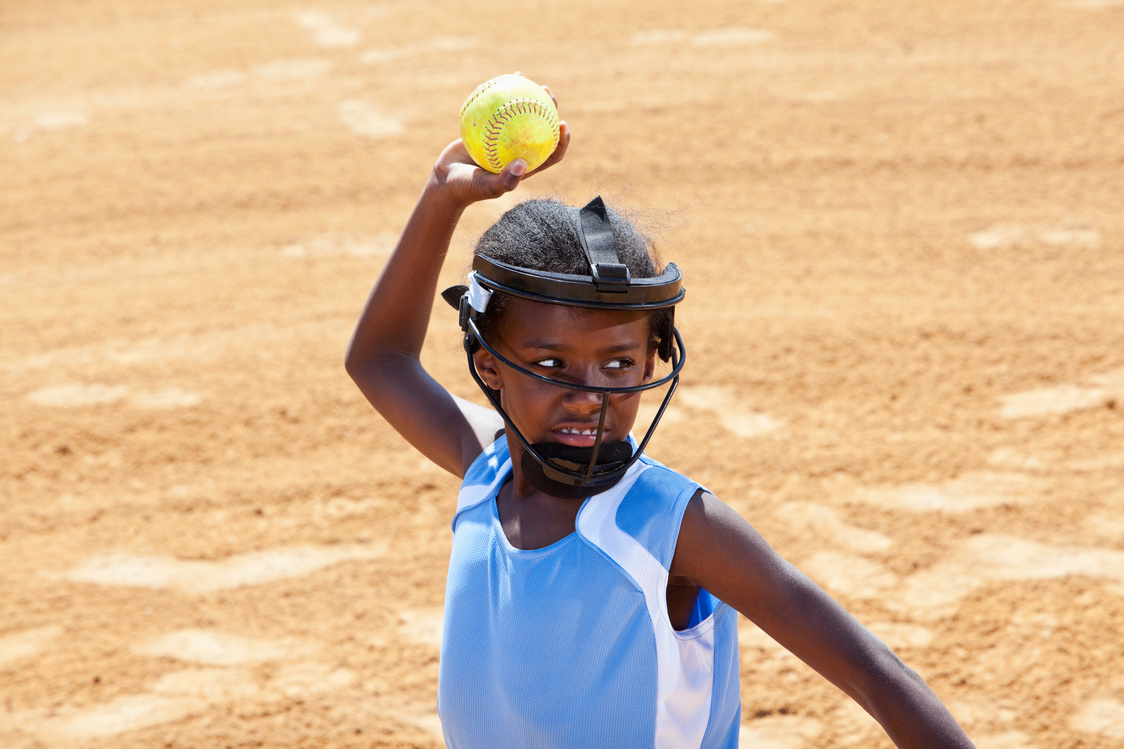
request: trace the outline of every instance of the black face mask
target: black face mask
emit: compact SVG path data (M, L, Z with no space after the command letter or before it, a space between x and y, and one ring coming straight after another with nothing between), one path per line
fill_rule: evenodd
M569 446L556 443L534 443L529 450L525 450L520 463L524 478L536 489L548 495L564 499L581 499L601 493L613 487L623 475L623 471L632 463L633 450L630 442L615 442L602 445L598 448ZM562 468L570 474L585 472L592 463L593 468L591 481L578 484L569 483L569 476L558 471Z
M481 337L473 319L467 321L464 343L471 375L505 422L507 431L519 441L525 450L520 465L529 483L538 490L556 497L582 499L605 491L617 483L643 452L665 411L677 386L680 372L685 362L685 352L678 330L671 330L675 345L670 347L672 371L662 378L642 385L622 387L597 387L574 384L553 379L527 369L507 359ZM501 404L499 392L488 387L476 370L473 353L481 347L499 361L519 374L539 380L560 388L600 394L602 398L595 445L585 448L552 443L529 443L514 425ZM650 426L635 450L629 442L602 443L609 398L613 393L636 393L660 387L668 384L668 389Z
M643 452L676 389L685 358L683 341L674 325L674 307L684 296L679 269L670 263L658 277L632 278L629 269L620 262L607 209L599 196L581 209L573 209L575 226L590 267L590 275L563 274L518 267L479 254L473 259L472 286L456 286L442 292L443 298L459 311L459 323L465 334L463 340L471 375L504 420L508 431L525 448L520 464L524 477L534 488L556 497L580 499L603 492L615 485ZM523 368L504 357L484 340L476 324L476 317L487 309L487 297L496 292L543 303L584 308L623 311L667 310L664 329L656 331L659 358L672 364L671 374L644 385L617 388L588 386L558 381ZM602 402L595 444L587 449L552 443L531 443L516 429L500 403L499 393L487 387L476 370L473 354L481 348L518 373L562 388L600 394ZM668 391L644 437L634 449L630 442L601 443L609 400L614 393L636 393L668 385Z

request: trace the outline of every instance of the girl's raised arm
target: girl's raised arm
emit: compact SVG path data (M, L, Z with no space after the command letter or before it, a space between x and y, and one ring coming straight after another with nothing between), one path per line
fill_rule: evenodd
M419 359L428 324L439 275L454 230L465 208L471 203L500 196L515 189L521 180L558 162L564 155L569 139L568 127L562 122L559 145L553 155L534 172L525 173L526 163L517 159L497 175L476 167L460 140L452 142L439 157L398 242L374 286L362 312L347 351L345 367L366 398L403 437L434 462L459 477L503 425L497 413L453 396L424 370Z

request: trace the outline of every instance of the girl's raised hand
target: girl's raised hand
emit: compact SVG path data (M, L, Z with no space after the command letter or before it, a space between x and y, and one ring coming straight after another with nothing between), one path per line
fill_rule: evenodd
M463 206L483 200L496 198L515 189L522 180L549 168L563 159L569 144L570 134L567 123L563 121L559 126L559 142L555 150L545 162L533 171L526 172L527 164L522 158L512 161L498 175L480 168L473 160L461 140L457 140L447 146L435 163L432 176L434 184ZM554 98L550 88L544 87Z

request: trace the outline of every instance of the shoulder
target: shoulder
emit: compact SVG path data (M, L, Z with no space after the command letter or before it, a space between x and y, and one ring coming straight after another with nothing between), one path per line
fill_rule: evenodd
M738 512L704 488L700 487L687 502L682 518L673 565L673 574L694 579L713 581L716 576L724 577L737 569L742 574L755 575L776 567L780 558L759 533Z
M698 532L711 532L728 531L732 529L744 530L749 527L748 522L735 510L701 486L693 494L686 506L683 520L684 524L690 526L690 530Z

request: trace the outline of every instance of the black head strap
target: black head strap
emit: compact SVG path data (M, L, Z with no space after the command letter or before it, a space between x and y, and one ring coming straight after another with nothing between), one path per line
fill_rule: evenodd
M659 354L664 361L670 360L674 339L674 306L683 299L685 292L681 284L681 273L675 263L669 263L659 276L631 279L628 267L621 263L605 204L599 195L581 209L573 208L577 233L591 269L591 275L554 273L515 266L480 254L475 255L472 264L474 280L488 290L543 303L612 310L646 310L669 309L665 319L666 327L657 332L660 341ZM471 308L465 285L456 285L442 292L443 300L459 311L459 326L467 332L467 322L477 313Z
M597 196L584 207L577 211L578 219L579 237L589 263L594 283L598 292L622 293L627 292L631 280L629 269L620 261L606 207L601 197Z

